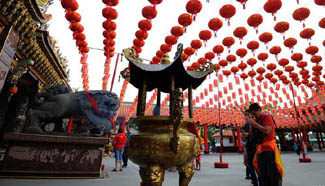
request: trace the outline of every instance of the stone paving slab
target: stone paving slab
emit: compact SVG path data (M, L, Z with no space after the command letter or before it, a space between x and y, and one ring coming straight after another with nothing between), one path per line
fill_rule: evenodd
M0 186L138 186L141 180L138 171L139 169L137 165L130 162L128 167L122 170L124 172L112 172L114 162L114 158L105 158L104 160L106 167L103 173L103 178L95 179L0 179ZM201 171L197 171L191 181L190 186L206 186L210 185L217 186L251 186L250 181L244 179L245 175L245 167L243 164L243 158L242 154L236 153L227 153L223 154L223 161L229 163L229 168L225 169L216 169L213 167L213 163L219 160L219 154L202 155L201 167ZM312 159L312 163L298 163L298 157L295 153L283 153L281 154L285 170L285 177L283 181L283 186L325 186L325 151L320 152L312 152L306 155ZM178 173L166 171L163 186L178 186Z

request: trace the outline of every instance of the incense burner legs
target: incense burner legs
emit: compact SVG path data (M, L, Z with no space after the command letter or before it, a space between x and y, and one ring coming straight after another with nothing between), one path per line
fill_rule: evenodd
M193 163L191 162L189 163L184 165L180 167L178 167L179 175L179 186L188 186L191 180L191 179L195 172Z

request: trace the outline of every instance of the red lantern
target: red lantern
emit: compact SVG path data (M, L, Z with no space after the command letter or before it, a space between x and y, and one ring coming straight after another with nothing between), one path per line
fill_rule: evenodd
M315 33L315 31L314 30L310 28L307 28L303 30L300 32L300 37L304 39L310 40ZM311 44L309 41L309 46Z
M106 4L108 6L116 6L119 2L119 0L102 0L104 4Z
M224 75L228 77L231 73L232 72L228 70L224 70L223 72L223 76Z
M191 64L192 68L196 69L196 68L200 67L200 63L196 62L195 61L192 65Z
M157 64L159 64L161 60L161 58L157 56L154 56L152 59L152 61L156 63Z
M142 49L140 47L132 46L133 50L134 48L137 54L138 54L142 52Z
M258 72L261 76L265 71L266 70L262 67L258 67L260 68L257 68L256 72L257 70L257 74Z
M165 38L165 43L171 45L173 45L177 43L177 38L175 36L171 35L167 36Z
M247 60L247 64L251 66L252 68L257 62L258 61L254 58L250 58Z
M325 18L322 18L319 22L319 27L324 28L325 28Z
M280 75L279 78L281 81L287 80L287 77L284 75Z
M103 35L105 38L114 39L115 39L116 35L117 34L113 31L109 30L105 30L103 33Z
M148 20L141 20L140 22L139 20L138 26L141 30L146 31L147 31L151 30L152 26L151 22Z
M188 58L188 54L187 56L184 52L184 54L182 54L182 61L185 62Z
M220 58L220 56L223 51L224 51L224 49L222 45L217 45L213 47L213 52L217 54L218 58L219 60Z
M246 2L249 0L236 0L239 2L243 5L243 9L245 9Z
M266 45L266 49L268 49L267 45L268 41L269 43L273 38L272 34L268 32L266 32L262 33L259 37L259 40L265 44Z
M245 73L243 73L239 76L244 80L249 77L248 76L246 73Z
M279 60L278 63L280 66L284 67L289 64L289 60L285 58L283 58Z
M295 69L294 68L293 66L285 66L285 71L290 73L291 72Z
M247 44L247 48L251 50L253 54L253 56L255 56L255 52L254 51L259 48L259 43L256 41L251 41Z
M228 24L229 27L230 25L230 18L235 15L236 11L236 9L233 5L229 4L228 4L224 5L224 6L220 8L219 13L223 18L225 18Z
M194 22L195 20L196 14L197 14L201 11L202 7L202 5L200 1L198 0L189 0L186 5L186 9L188 13L192 14L193 16Z
M293 18L298 21L304 21L310 14L310 10L307 8L304 7L296 9L293 13ZM305 23L303 23L303 27L305 27Z
M206 46L207 39L208 41L212 36L211 32L208 30L202 30L201 32L200 30L199 37L200 39L204 41L204 45Z
M108 7L104 8L102 11L102 15L106 18L110 20L113 20L117 18L118 17L118 13L117 12L114 8Z
M263 21L263 16L259 14L255 14L251 15L248 19L247 22L249 26L254 27L255 31L256 29L256 35L258 32L258 27Z
M283 72L282 70L275 70L274 73L275 74L278 76L280 76L284 73Z
M219 64L215 64L215 67L216 71L220 70L220 68L221 68Z
M264 62L268 57L268 54L266 53L261 53L258 55L258 59Z
M211 60L215 58L215 54L212 52L208 52L205 54L205 58L209 60L209 61L213 61Z
M208 27L212 30L214 31L214 35L216 38L217 34L216 36L218 30L223 26L223 22L218 18L212 18L208 23Z
M85 34L81 33L76 33L75 38L77 40L85 40L86 38Z
M289 28L290 27L288 22L286 22L282 21L284 22L279 22L274 26L274 30L279 33L283 34L283 39L285 39L284 33L285 35L285 33Z
M220 66L223 67L227 66L228 64L227 60L220 60L219 63Z
M139 39L134 39L133 42L134 46L139 47L140 47L140 48L144 46L144 44L145 44L143 40Z
M314 0L315 4L319 5L320 6L325 6L325 0Z
M164 53L165 52L163 52L160 50L159 49L156 53L156 56L162 58L162 57Z
M322 57L317 55L315 55L311 57L311 62L318 64L319 63L322 61Z
M231 69L231 73L232 71L235 75L239 70L239 68L235 66L234 65Z
M228 53L230 53L230 48L235 42L234 38L232 37L228 37L224 38L222 42L224 46L226 46L228 49Z
M64 9L72 11L76 11L79 7L79 6L76 0L61 0L61 4Z
M305 51L306 53L311 55L315 55L319 50L317 46L311 46L307 47Z
M135 34L136 38L144 40L148 37L148 33L144 30L137 30Z
M303 61L300 61L297 63L297 67L300 68L304 69L307 65L307 62Z
M243 71L247 68L247 64L246 64L242 62L238 65L239 66L237 67Z
M105 20L107 21L104 21L102 25L104 29L105 28L107 30L116 30L116 26L117 27L115 22L110 20Z
M192 16L190 14L184 13L185 14L181 14L178 18L178 23L184 27L184 32L186 32L186 27L190 25L192 22Z
M148 0L152 5L156 6L156 5L161 3L163 1L161 0Z
M284 45L290 49L291 49L291 51L293 54L293 50L292 50L295 45L297 44L297 40L294 38L289 38L284 41Z
M173 28L172 26L171 33L171 34L177 38L183 35L184 33L184 29L182 27L178 26L174 26Z
M273 46L269 51L271 54L275 55L275 56L277 60L277 56L281 51L281 47L277 46Z
M269 13L271 13L274 18L274 21L276 21L276 17L273 15L282 7L282 3L281 0L268 0L264 5L264 10Z
M276 78L272 78L270 79L271 83L275 84L278 80Z
M239 38L240 42L241 45L242 43L242 41L243 37L247 35L247 29L244 27L237 27L234 31L233 33L235 37Z
M66 19L70 22L80 22L81 18L80 14L74 11L72 11L68 10L65 15Z
M231 63L236 61L236 56L231 54L226 57L227 61L229 61Z
M276 69L276 64L272 63L271 63L267 65L267 69L271 71L271 72Z
M291 59L297 62L302 60L303 59L303 55L300 53L293 53L291 57Z
M199 40L192 40L191 43L191 47L195 49L195 50L199 50L197 49L201 48L202 44L203 43Z
M262 82L264 79L265 78L261 75L259 75L256 79L260 82Z
M252 70L248 72L248 74L252 79L256 74L257 73L253 70Z
M165 53L170 52L172 47L171 45L167 44L163 44L160 46L160 50Z
M273 74L271 73L266 73L265 75L265 79L266 78L270 80L273 76Z
M198 63L203 64L207 62L207 59L203 57L201 57L198 59Z
M155 18L157 14L157 11L155 7L151 6L147 6L143 8L142 11L142 16L147 19L150 20Z
M194 71L195 70L192 66L188 66L187 69L189 71Z
M191 47L188 47L184 49L184 53L189 56L193 55L195 53L195 49Z
M84 27L79 23L71 23L71 25L69 27L71 31L80 33L84 31Z
M245 57L247 53L247 50L244 48L240 48L236 50L236 55L240 57L241 58Z

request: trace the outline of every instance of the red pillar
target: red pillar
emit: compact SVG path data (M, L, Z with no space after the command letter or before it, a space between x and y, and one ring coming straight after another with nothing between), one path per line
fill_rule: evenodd
M236 147L237 145L235 138L235 130L236 129L232 128L232 136L233 146Z
M122 130L123 128L123 133L127 132L126 131L126 125L125 120L124 118L121 124Z
M70 116L69 121L67 128L67 133L71 133L72 131L73 122L74 118L72 116L71 118Z
M239 152L242 152L243 150L242 144L241 141L241 137L240 128L241 127L237 126L237 136L238 142Z
M308 136L305 128L303 126L303 135L306 147L309 148L310 148L310 144L308 142Z
M204 153L209 153L208 139L207 124L204 124L204 147L205 145Z

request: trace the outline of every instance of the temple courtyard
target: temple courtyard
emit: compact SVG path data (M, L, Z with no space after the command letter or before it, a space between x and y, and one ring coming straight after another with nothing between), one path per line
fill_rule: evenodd
M96 179L4 179L6 178L0 179L0 185L3 186L109 186L138 186L140 182L139 169L137 165L129 161L129 166L122 171L124 172L112 172L114 161L114 157L104 158L105 168L102 174L102 178ZM219 161L219 154L211 153L208 155L203 155L201 163L202 166L201 170L196 172L190 184L192 186L206 186L210 185L217 186L250 186L250 180L245 180L245 167L243 164L243 155L239 153L225 153L222 160L229 163L229 168L225 169L218 169L214 168L214 162ZM293 153L281 153L285 171L285 177L283 181L283 186L325 186L325 151L314 151L307 154L308 157L312 159L312 163L299 163L297 154ZM178 186L178 173L166 171L165 175L164 186Z

